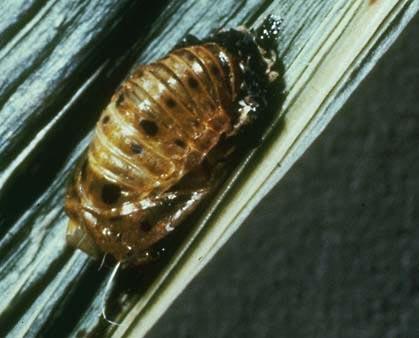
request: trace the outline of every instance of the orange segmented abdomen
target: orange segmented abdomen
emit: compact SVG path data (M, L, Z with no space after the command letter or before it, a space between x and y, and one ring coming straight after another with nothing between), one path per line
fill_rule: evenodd
M136 191L145 196L151 192L155 193L167 190L201 161L218 142L222 134L231 131L231 106L237 94L235 67L228 53L216 44L212 43L199 46L193 46L176 50L165 58L149 65L141 67L120 87L98 122L95 135L88 152L88 160L94 171L130 191Z

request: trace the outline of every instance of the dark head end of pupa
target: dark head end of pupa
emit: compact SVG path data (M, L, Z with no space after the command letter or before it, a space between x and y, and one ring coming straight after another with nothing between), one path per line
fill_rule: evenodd
M253 146L259 144L262 136L267 128L271 125L274 118L283 103L285 86L283 75L284 73L284 66L281 59L278 56L278 37L281 31L280 28L282 20L272 15L268 15L259 26L253 29L248 29L244 27L235 28L218 32L208 38L208 42L216 42L223 46L233 55L239 58L243 66L242 81L242 86L237 103L246 102L248 105L249 101L252 108L248 115L248 124L249 128L242 128L239 132L241 139Z
M276 85L275 82L281 81L282 68L278 66L276 41L280 31L281 20L269 14L260 26L254 29L249 29L242 27L219 31L206 39L202 42L215 42L221 45L237 58L242 66L242 88L238 101L251 99L255 108L249 114L250 122L254 121L264 114L270 100L269 90Z

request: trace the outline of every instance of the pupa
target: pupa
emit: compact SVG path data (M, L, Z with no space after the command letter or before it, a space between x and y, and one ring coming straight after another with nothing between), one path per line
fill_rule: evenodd
M149 261L153 256L152 252L158 243L175 229L219 184L229 158L240 145L240 137L244 130L249 130L268 105L268 90L279 74L274 70L276 54L271 46L279 31L279 20L269 15L258 29L252 30L242 28L219 31L202 40L189 36L176 46L168 55L157 61L138 67L118 89L101 115L96 125L95 132L86 152L75 169L65 197L65 210L70 219L67 231L67 242L93 256L108 254L124 265L136 266Z

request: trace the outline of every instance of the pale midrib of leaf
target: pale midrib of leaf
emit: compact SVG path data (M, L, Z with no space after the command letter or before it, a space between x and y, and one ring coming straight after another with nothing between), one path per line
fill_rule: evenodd
M284 127L281 132L266 141L250 159L249 164L257 160L258 164L250 170L243 169L239 184L233 184L230 191L220 203L223 193L213 202L213 208L217 206L216 211L209 218L204 216L196 230L186 242L169 265L145 295L141 298L114 333L113 337L142 337L158 319L186 286L206 264L236 230L256 205L272 188L321 132L373 65L384 52L413 15L418 9L418 1L377 1L373 4L366 1L350 1L341 18L333 21L338 25L330 25L327 40L318 39L318 47L313 54L309 65L298 65L299 57L305 58L303 49L292 66L303 71L292 78L297 79L291 86L283 107ZM405 19L397 23L400 29L392 31L387 40L383 36L401 13ZM351 75L360 69L366 69L352 80ZM366 62L367 58L374 52L373 61ZM314 41L313 48L316 40L316 33L310 41ZM318 32L325 32L320 24ZM344 7L343 1L335 5Z

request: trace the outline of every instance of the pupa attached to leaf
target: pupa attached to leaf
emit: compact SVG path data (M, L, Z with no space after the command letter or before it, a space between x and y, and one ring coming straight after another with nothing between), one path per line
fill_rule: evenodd
M279 74L273 70L276 55L272 47L272 41L278 33L279 21L270 16L255 32L241 28L218 32L203 40L189 37L162 59L138 68L119 88L97 122L95 133L86 153L76 168L65 198L65 209L70 219L67 234L67 242L96 257L106 252L125 265L139 265L151 259L151 248L178 226L221 181L226 162L239 145L240 135L245 130L251 130L253 123L267 107L268 90Z

